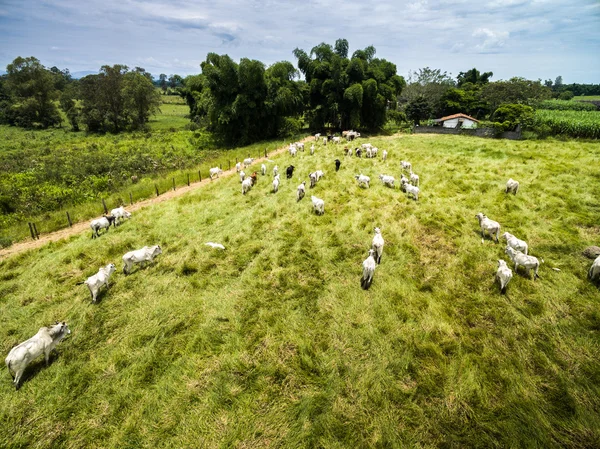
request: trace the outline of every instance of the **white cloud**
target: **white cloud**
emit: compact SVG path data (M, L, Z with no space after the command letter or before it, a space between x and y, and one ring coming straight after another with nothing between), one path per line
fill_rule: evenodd
M267 65L282 60L296 61L291 52L297 47L308 50L322 42L333 44L337 38L346 38L350 45L350 54L359 48L375 45L377 56L395 62L401 74L427 66L455 73L474 67L494 73L496 79L531 73L532 78L554 78L560 73L567 82L598 82L600 39L598 0L579 0L577 7L569 0L488 0L475 4L469 0L347 0L341 4L332 0L136 0L1 0L0 17L2 17L0 67L20 55L35 55L46 65L63 67L67 63L70 70L97 70L100 65L122 63L131 66L142 65L149 71L185 74L200 72L199 63L208 52L227 53L234 59L245 57L261 60ZM565 64L567 60L582 60L587 64Z
M479 41L474 47L477 51L482 52L489 52L496 51L504 47L505 41L509 38L509 33L505 31L493 31L487 28L478 28L471 34L475 39Z

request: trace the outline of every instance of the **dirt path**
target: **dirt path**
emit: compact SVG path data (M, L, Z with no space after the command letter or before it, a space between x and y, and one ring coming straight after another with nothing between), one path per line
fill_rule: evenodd
M32 249L38 248L50 242L61 240L80 233L84 231L89 231L89 224L92 219L89 219L83 222L74 223L72 227L53 232L48 234L40 235L39 240L29 240L16 243L7 248L0 249L0 259ZM210 177L190 184L190 186L179 187L176 191L171 190L160 195L160 196L140 201L128 207L127 210L131 212L181 196L189 192L199 188L211 182ZM266 160L271 157L276 156L287 150L287 146L276 149L267 157L256 158L253 164L259 163ZM224 170L221 176L230 176L236 173L235 167L229 170ZM312 137L306 137L303 142L309 141Z

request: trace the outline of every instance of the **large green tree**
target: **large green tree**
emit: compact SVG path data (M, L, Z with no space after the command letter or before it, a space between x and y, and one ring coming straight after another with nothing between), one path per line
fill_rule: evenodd
M247 143L284 134L298 129L297 118L302 114L305 96L304 83L294 79L299 75L290 62L279 62L266 69L262 62L243 58L238 65L229 56L210 53L202 64L202 75L186 78L181 92L190 106L190 111L197 121L205 121L208 127L224 140L230 143Z
M113 66L103 65L98 75L89 75L80 80L80 96L82 100L82 120L87 127L88 131L117 132L127 129L136 129L141 128L147 123L149 116L157 112L160 102L160 98L152 83L151 78L145 70L138 68L130 73L127 66L118 64Z
M439 69L434 69L426 67L417 70L416 72L410 72L407 85L400 97L400 102L408 117L412 115L405 109L410 105L417 105L419 110L423 110L423 101L427 102L427 108L424 108L429 111L430 117L425 118L429 118L443 114L443 109L439 103L448 90L456 86L454 79L446 72Z
M520 103L521 104L532 105L539 101L551 98L553 93L549 88L542 84L540 80L533 81L518 77L514 77L507 81L501 81L485 84L482 88L481 96L483 100L489 103L491 111L493 111L502 104Z
M58 97L59 93L56 87L56 79L53 73L45 68L38 59L31 57L26 58L18 57L7 67L6 83L4 87L9 99L5 105L6 109L2 115L11 124L26 127L40 127L45 128L61 124L61 117L55 101Z
M387 109L396 110L396 98L401 92L405 85L404 79L397 75L395 65L383 59L374 58L376 51L372 46L355 51L349 60L348 55L348 42L344 39L338 39L333 47L325 42L312 48L310 54L298 47L293 52L298 62L298 66L305 78L308 88L308 105L306 114L313 129L321 129L329 125L339 129L360 128L376 129L384 125L387 119Z
M472 69L465 72L460 72L457 78L457 87L461 87L463 85L467 83L476 84L487 84L492 76L493 78L493 72L488 72L480 73L476 68L472 68Z

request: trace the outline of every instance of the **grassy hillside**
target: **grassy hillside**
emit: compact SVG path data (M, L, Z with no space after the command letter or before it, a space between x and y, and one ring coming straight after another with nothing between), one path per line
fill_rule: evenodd
M580 255L582 248L600 241L599 175L600 145L582 142L499 141L451 136L416 135L371 140L390 153L387 161L341 157L341 147L317 147L317 155L281 156L276 161L281 170L291 162L297 167L292 181L283 178L279 193L270 194L271 176L259 178L258 185L244 198L237 177L224 178L184 197L137 212L129 222L94 241L87 234L0 262L0 354L34 334L41 325L66 319L73 333L60 344L48 369L40 359L29 367L21 391L15 392L5 369L0 384L0 447L132 447L598 447L600 443L600 291L585 279L591 261ZM544 259L538 282L516 273L504 297L492 282L498 258L505 258L502 245L481 241L475 214L481 211L530 244L530 253ZM408 158L421 178L422 195L419 204L377 182L379 172L399 176L399 160ZM366 257L374 226L381 226L387 243L370 291L360 290L361 261ZM150 266L122 276L120 257L129 250L159 243L165 252ZM109 290L92 306L85 285L75 285L111 261L118 265ZM295 188L314 169L324 169L325 178L297 204ZM325 215L316 217L311 210L310 193L325 199ZM506 196L502 190L509 176L522 182L518 196ZM352 176L360 172L372 176L371 189L358 189ZM224 243L224 253L204 246L207 241ZM339 173L334 172L335 155L343 161Z

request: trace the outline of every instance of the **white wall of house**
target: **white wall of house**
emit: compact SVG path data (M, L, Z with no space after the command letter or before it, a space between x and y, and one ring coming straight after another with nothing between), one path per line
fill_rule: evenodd
M453 119L447 120L443 123L443 127L446 128L456 128L459 118L455 118ZM468 119L463 118L462 120L462 124L461 128L475 128L476 126L476 122L474 122Z

